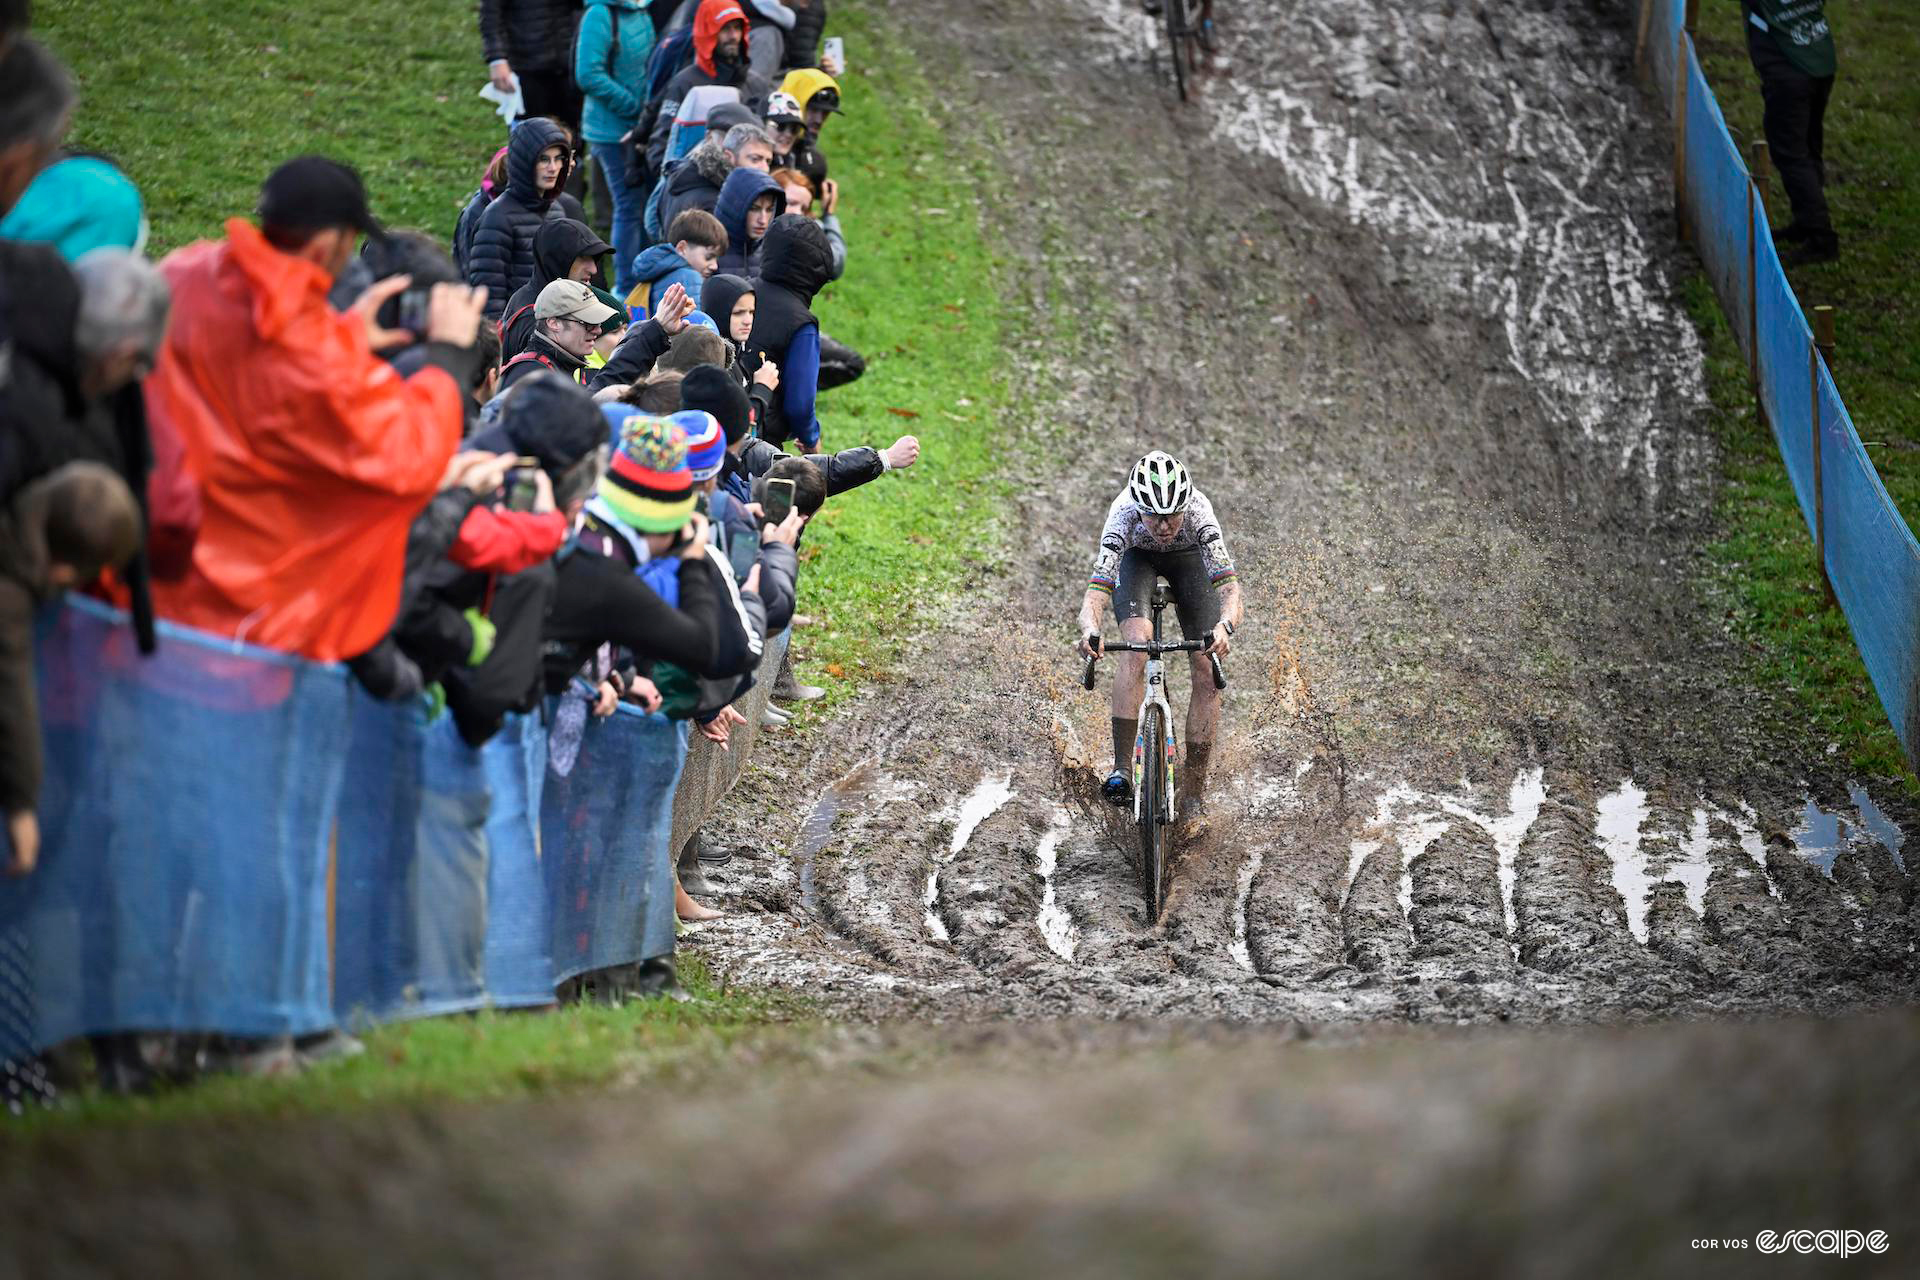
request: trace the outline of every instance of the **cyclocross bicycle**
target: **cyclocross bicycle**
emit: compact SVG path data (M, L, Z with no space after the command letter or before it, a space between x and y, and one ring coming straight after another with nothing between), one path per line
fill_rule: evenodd
M1093 690L1098 656L1108 652L1140 652L1147 655L1143 693L1132 760L1134 807L1133 819L1138 833L1141 878L1151 924L1159 923L1170 887L1166 829L1174 820L1174 775L1176 744L1171 708L1165 696L1165 671L1162 656L1169 653L1204 651L1205 640L1186 640L1171 643L1162 641L1162 615L1169 603L1167 583L1158 580L1151 599L1152 639L1145 643L1118 642L1101 644L1099 653L1086 660L1082 682L1086 689ZM1210 660L1215 688L1226 689L1226 679L1217 655Z
M1168 49L1180 97L1184 102L1190 99L1189 85L1197 73L1199 48L1205 47L1210 53L1213 47L1211 0L1163 0L1162 7L1168 41Z

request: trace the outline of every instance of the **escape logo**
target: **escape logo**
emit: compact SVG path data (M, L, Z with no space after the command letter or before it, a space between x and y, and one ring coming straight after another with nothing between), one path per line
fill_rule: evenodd
M1830 1230L1800 1230L1780 1232L1769 1230L1759 1232L1752 1240L1752 1247L1761 1254L1780 1254L1790 1252L1801 1254L1823 1254L1844 1258L1862 1253L1883 1254L1890 1248L1890 1238L1885 1231L1877 1230L1864 1233L1854 1229ZM1691 1243L1694 1249L1746 1249L1750 1243L1744 1238L1697 1238Z

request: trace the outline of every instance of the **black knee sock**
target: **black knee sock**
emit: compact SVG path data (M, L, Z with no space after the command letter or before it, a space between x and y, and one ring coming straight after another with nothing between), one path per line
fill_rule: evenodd
M1113 717L1111 722L1114 746L1114 769L1124 773L1130 772L1132 756L1138 731L1138 720Z

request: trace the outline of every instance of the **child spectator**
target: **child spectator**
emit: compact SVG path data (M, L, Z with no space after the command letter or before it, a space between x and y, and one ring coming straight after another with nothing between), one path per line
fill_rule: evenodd
M786 196L770 174L742 167L727 176L714 210L728 238L728 246L719 259L719 269L733 274L752 274L748 266L773 219L783 211Z
M565 216L554 205L571 169L571 144L561 127L542 118L530 118L516 126L509 143L507 188L486 207L475 230L466 268L469 283L487 288L486 319L500 320L513 293L534 277L534 239L545 220Z
M43 768L33 653L34 616L38 605L65 590L92 581L102 569L124 565L139 548L141 514L129 488L113 471L95 462L70 463L25 486L0 516L0 800L13 850L6 874L25 875L35 869L40 841L36 809Z
M815 222L797 215L783 214L772 222L761 246L760 283L756 290L756 316L748 345L773 360L780 370L781 392L771 405L762 435L775 448L794 438L810 451L819 446L821 429L815 412L820 361L819 323L809 309L812 299L831 280L832 254L825 234Z
M677 282L698 308L704 281L715 272L720 257L728 250L729 236L715 215L699 208L689 208L676 216L668 230L665 243L652 246L641 254L633 272L635 283L625 298L629 314L642 319L652 310L653 300L664 296L667 289Z

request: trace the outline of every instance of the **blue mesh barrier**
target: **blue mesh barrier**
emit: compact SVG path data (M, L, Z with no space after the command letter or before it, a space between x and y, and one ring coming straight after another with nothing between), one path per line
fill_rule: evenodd
M328 840L339 798L349 735L348 678L343 670L241 646L162 623L160 652L142 659L122 614L77 598L48 613L38 634L38 673L47 765L41 800L42 862L32 877L0 884L0 953L9 960L8 1056L90 1033L174 1029L256 1036L317 1031L331 1025L326 919Z
M548 1004L555 998L551 958L552 923L541 855L539 817L546 770L547 734L539 717L514 715L481 752L494 799L486 827L490 852L485 972L489 1001L502 1007Z
M1757 243L1754 287L1756 296L1759 385L1761 401L1810 532L1813 528L1812 443L1809 355L1812 337L1796 297L1783 272L1770 236L1762 236Z
M464 744L448 715L427 722L423 702L394 705L355 695L351 760L340 816L336 880L334 1004L346 1025L467 1010L484 1003L487 919L489 780L481 752Z
M1868 456L1824 364L1819 371L1820 437L1826 561L1830 581L1848 620L1870 678L1910 761L1920 755L1920 545L1898 512Z
M1697 250L1743 352L1748 347L1749 265L1749 175L1725 124L1724 119L1689 43L1687 47L1687 66L1685 179L1688 205Z
M686 750L686 726L623 704L612 717L587 721L575 756L550 763L541 804L541 846L551 907L553 978L557 983L582 973L672 953L674 933L671 805Z

